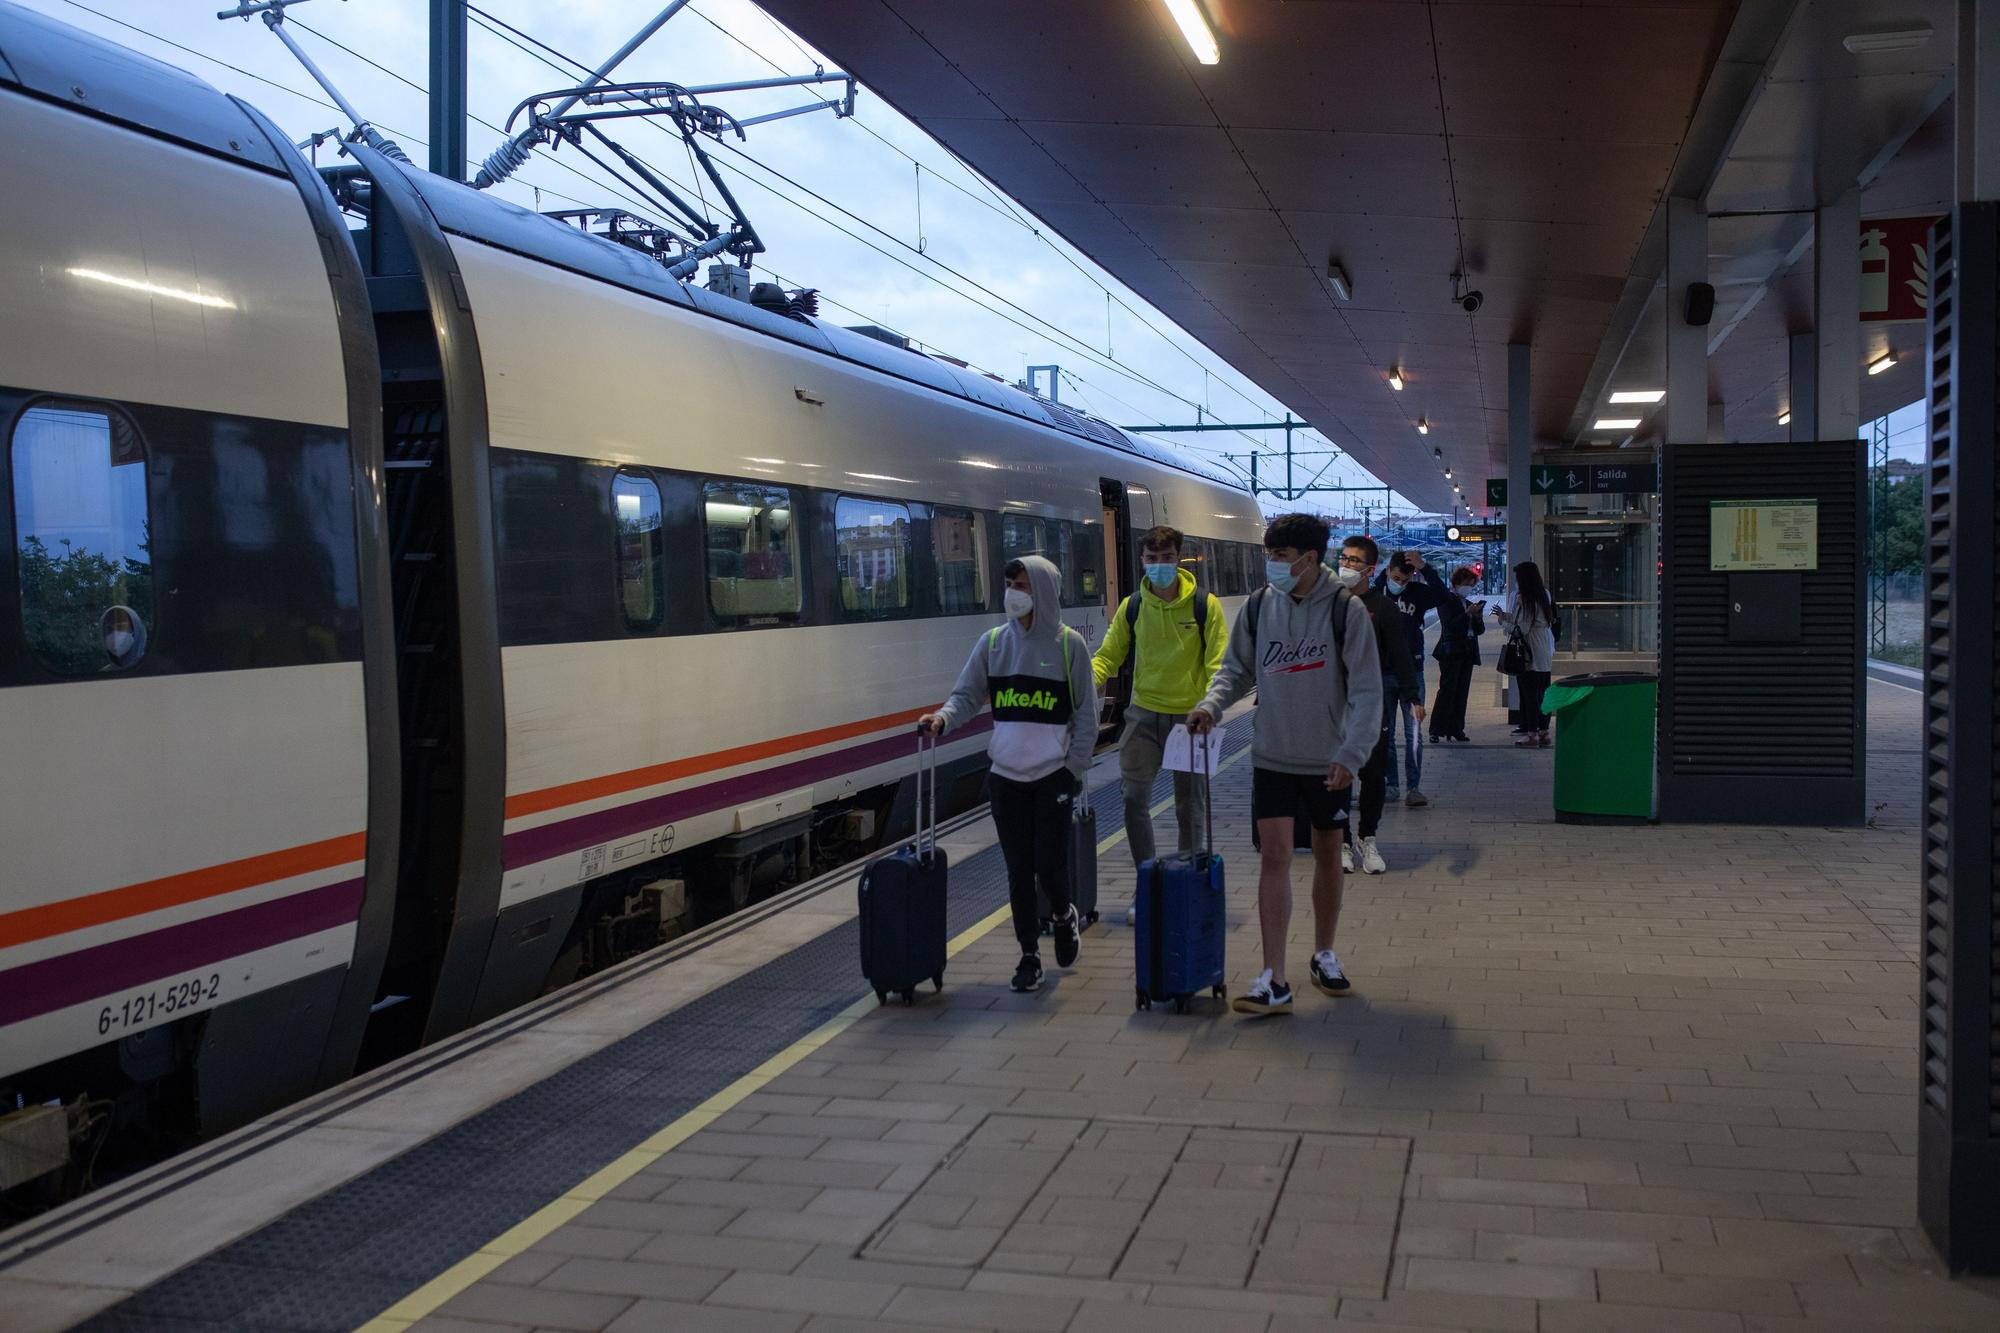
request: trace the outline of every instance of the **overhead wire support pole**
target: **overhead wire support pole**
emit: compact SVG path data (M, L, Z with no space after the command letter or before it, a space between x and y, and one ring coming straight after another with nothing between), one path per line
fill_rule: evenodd
M236 8L222 10L215 15L219 19L247 19L262 14L264 23L327 95L354 128L353 137L387 157L407 163L411 158L397 142L374 127L341 93L285 29L285 6L306 4L306 0L243 0Z
M468 0L430 0L430 51L429 168L431 172L457 182L464 180L467 168L468 68Z

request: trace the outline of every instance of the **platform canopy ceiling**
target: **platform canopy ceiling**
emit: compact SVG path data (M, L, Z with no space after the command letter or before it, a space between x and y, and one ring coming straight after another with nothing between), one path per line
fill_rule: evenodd
M1733 0L1535 4L1406 0L1199 0L1218 37L1220 63L1199 65L1161 0L760 0L761 5L1036 213L1099 263L1413 501L1443 511L1455 500L1432 448L1465 480L1500 474L1506 443L1506 343L1532 344L1534 433L1543 443L1564 439L1737 8ZM1469 315L1451 300L1460 265L1485 304ZM1351 278L1352 300L1340 301L1328 280L1332 261ZM1401 368L1408 388L1391 390L1389 369Z

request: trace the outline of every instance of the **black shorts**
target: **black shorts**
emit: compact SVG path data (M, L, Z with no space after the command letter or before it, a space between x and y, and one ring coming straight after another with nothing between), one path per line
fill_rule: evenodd
M1315 830L1327 832L1347 825L1352 786L1336 791L1325 787L1325 774L1295 774L1255 767L1253 771L1252 820L1306 818Z

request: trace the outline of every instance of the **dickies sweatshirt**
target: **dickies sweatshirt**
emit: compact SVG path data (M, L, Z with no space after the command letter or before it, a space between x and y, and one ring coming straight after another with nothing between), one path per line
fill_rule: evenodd
M1254 687L1258 692L1251 760L1256 767L1294 774L1323 774L1335 762L1356 774L1368 759L1382 730L1383 681L1373 622L1356 595L1339 599L1346 617L1339 660L1335 661L1334 606L1339 584L1323 570L1304 599L1266 587L1251 598L1262 602L1253 618L1250 602L1236 616L1222 664L1200 707L1214 719Z
M1097 729L1097 707L1090 649L1080 632L1062 622L1057 567L1041 556L1023 556L1035 602L1030 630L1015 620L979 636L951 694L939 710L947 732L967 722L991 702L995 721L988 756L993 773L1016 782L1034 782L1066 766L1081 783L1090 765Z

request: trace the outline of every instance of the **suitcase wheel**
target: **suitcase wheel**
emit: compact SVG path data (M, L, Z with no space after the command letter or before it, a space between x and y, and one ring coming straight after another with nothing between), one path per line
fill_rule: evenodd
M1097 910L1093 909L1087 915L1085 919L1088 924L1097 924L1100 920L1100 914Z
M883 989L878 987L875 990L878 1000L878 1005L887 1003L887 992Z
M1147 1011L1151 1009L1151 1000L1146 990L1139 988L1135 994L1135 1009L1141 1011Z
M1223 984L1219 983L1211 987L1211 993L1214 998L1221 999L1226 999L1226 988Z
M1183 994L1173 997L1174 1012L1178 1014L1184 1014L1188 1011L1190 1000L1190 995Z
M943 987L942 974L934 974L933 981L935 991L941 992Z

